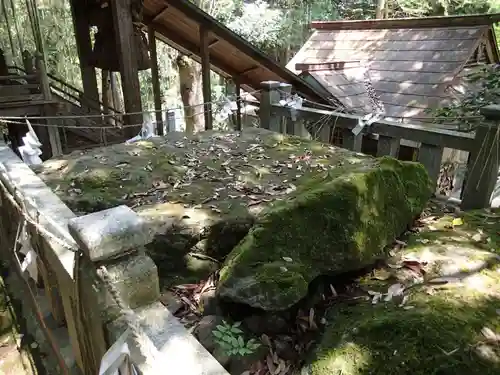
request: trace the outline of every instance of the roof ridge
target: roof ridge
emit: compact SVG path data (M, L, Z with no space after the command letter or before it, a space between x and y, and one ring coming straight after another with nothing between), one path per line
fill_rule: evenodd
M473 27L490 26L500 21L500 13L493 13L489 14L461 15L448 16L420 17L389 19L353 20L327 21L313 21L310 25L310 29L325 30L357 30L378 29L409 28L419 28L442 27L446 28L455 27Z

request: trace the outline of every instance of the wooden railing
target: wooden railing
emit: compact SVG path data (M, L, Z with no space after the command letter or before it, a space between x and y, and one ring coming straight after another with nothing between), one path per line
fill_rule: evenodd
M485 120L478 126L474 133L467 133L430 126L405 124L383 120L364 126L358 135L352 131L360 122L360 116L326 110L304 107L295 109L279 104L280 100L292 91L290 85L277 82L263 82L262 87L261 103L251 103L260 106L260 126L278 132L309 137L312 133L317 134L320 141L331 143L334 129L341 129L343 140L342 147L361 153L362 137L375 134L378 138L377 156L389 155L396 158L401 139L417 142L419 146L418 161L425 166L432 181L436 184L438 179L445 148L467 151L469 155L466 177L462 189L461 208L470 209L489 207L492 194L499 171L498 151L500 146L500 106L493 105L483 108L481 112Z

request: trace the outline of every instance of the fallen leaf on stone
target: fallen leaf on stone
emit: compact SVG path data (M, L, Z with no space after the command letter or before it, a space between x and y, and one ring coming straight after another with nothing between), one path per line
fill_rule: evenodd
M452 222L452 226L454 227L456 226L460 226L464 224L463 220L461 219L463 218L454 218Z
M404 285L400 284L401 283L397 283L392 285L391 285L388 290L387 294L384 299L386 302L390 301L395 297L403 295L405 289Z
M283 260L287 262L293 262L293 259L289 257L282 257Z
M315 330L318 328L314 320L314 315L315 313L313 308L311 308L309 312L309 327L310 329Z
M382 296L382 295L383 294L379 293L375 295L374 295L372 300L372 304L374 305L378 303L380 300Z
M423 244L427 244L430 240L423 238L418 238L420 239L416 239L416 241Z
M268 368L268 370L271 374L275 374L274 373L276 369L276 366L274 364L273 359L271 355L268 355L266 358L266 364Z
M420 274L424 275L426 272L424 268L425 265L427 265L427 262L423 262L410 260L404 260L402 263L404 267L413 271L418 274Z
M488 342L493 343L500 343L500 334L496 334L493 330L487 327L483 327L481 331L481 332Z
M446 351L440 347L438 346L441 351L447 356L449 356L455 353L460 349L458 348L457 348L447 352L448 351Z
M330 284L330 289L332 293L333 298L334 297L337 297L338 295L338 294L333 286Z

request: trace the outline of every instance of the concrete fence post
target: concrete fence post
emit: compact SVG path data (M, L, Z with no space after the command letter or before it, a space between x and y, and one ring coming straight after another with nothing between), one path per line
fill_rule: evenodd
M500 105L490 105L481 109L481 114L485 117L485 121L480 124L477 129L473 146L470 155L467 170L466 178L464 182L463 195L461 206L462 209L476 209L485 208L490 206L491 197L498 177L499 169L499 165L498 154L500 146Z
M277 132L280 132L281 124L281 117L274 114L272 109L272 105L279 103L280 99L281 99L280 90L282 86L280 82L274 81L266 81L261 83L262 92L261 93L261 100L259 113L260 119L261 128L262 128Z
M159 299L159 284L157 268L152 259L145 254L144 246L152 240L152 234L146 224L136 213L126 206L120 206L110 209L75 218L69 221L69 231L82 250L83 254L79 259L79 266L75 273L79 287L75 294L79 297L79 301L75 301L80 331L90 339L86 346L86 357L94 358L92 367L98 366L90 371L97 371L101 359L107 349L107 334L104 330L106 324L118 318L121 314L122 306L117 305L109 291L111 286L104 284L100 275L103 265L106 271L108 282L119 294L124 304L132 309L152 304Z

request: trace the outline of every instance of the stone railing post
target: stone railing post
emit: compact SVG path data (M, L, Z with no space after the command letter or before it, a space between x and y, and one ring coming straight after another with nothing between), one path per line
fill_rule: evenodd
M126 206L119 206L114 208L71 219L69 223L69 231L84 253L79 259L79 266L75 273L77 288L75 306L80 336L86 335L85 358L93 358L93 364L86 363L84 367L95 367L89 370L85 369L86 373L96 373L99 367L100 361L107 349L107 335L103 327L120 316L123 306L118 306L109 292L111 288L118 292L124 304L132 309L152 304L159 300L159 286L157 268L152 259L145 254L143 247L153 239L146 224L136 213ZM103 282L102 272L106 272L107 282Z
M272 105L279 103L281 98L280 94L280 90L282 87L282 83L275 81L266 81L261 83L261 100L259 113L261 128L262 128L277 132L280 132L281 124L281 116L278 116L272 112Z
M461 207L463 209L477 209L489 207L492 195L499 172L499 164L498 155L500 144L500 105L490 105L481 109L481 114L487 119L477 127L474 144L471 151L467 168L467 174L464 183Z

